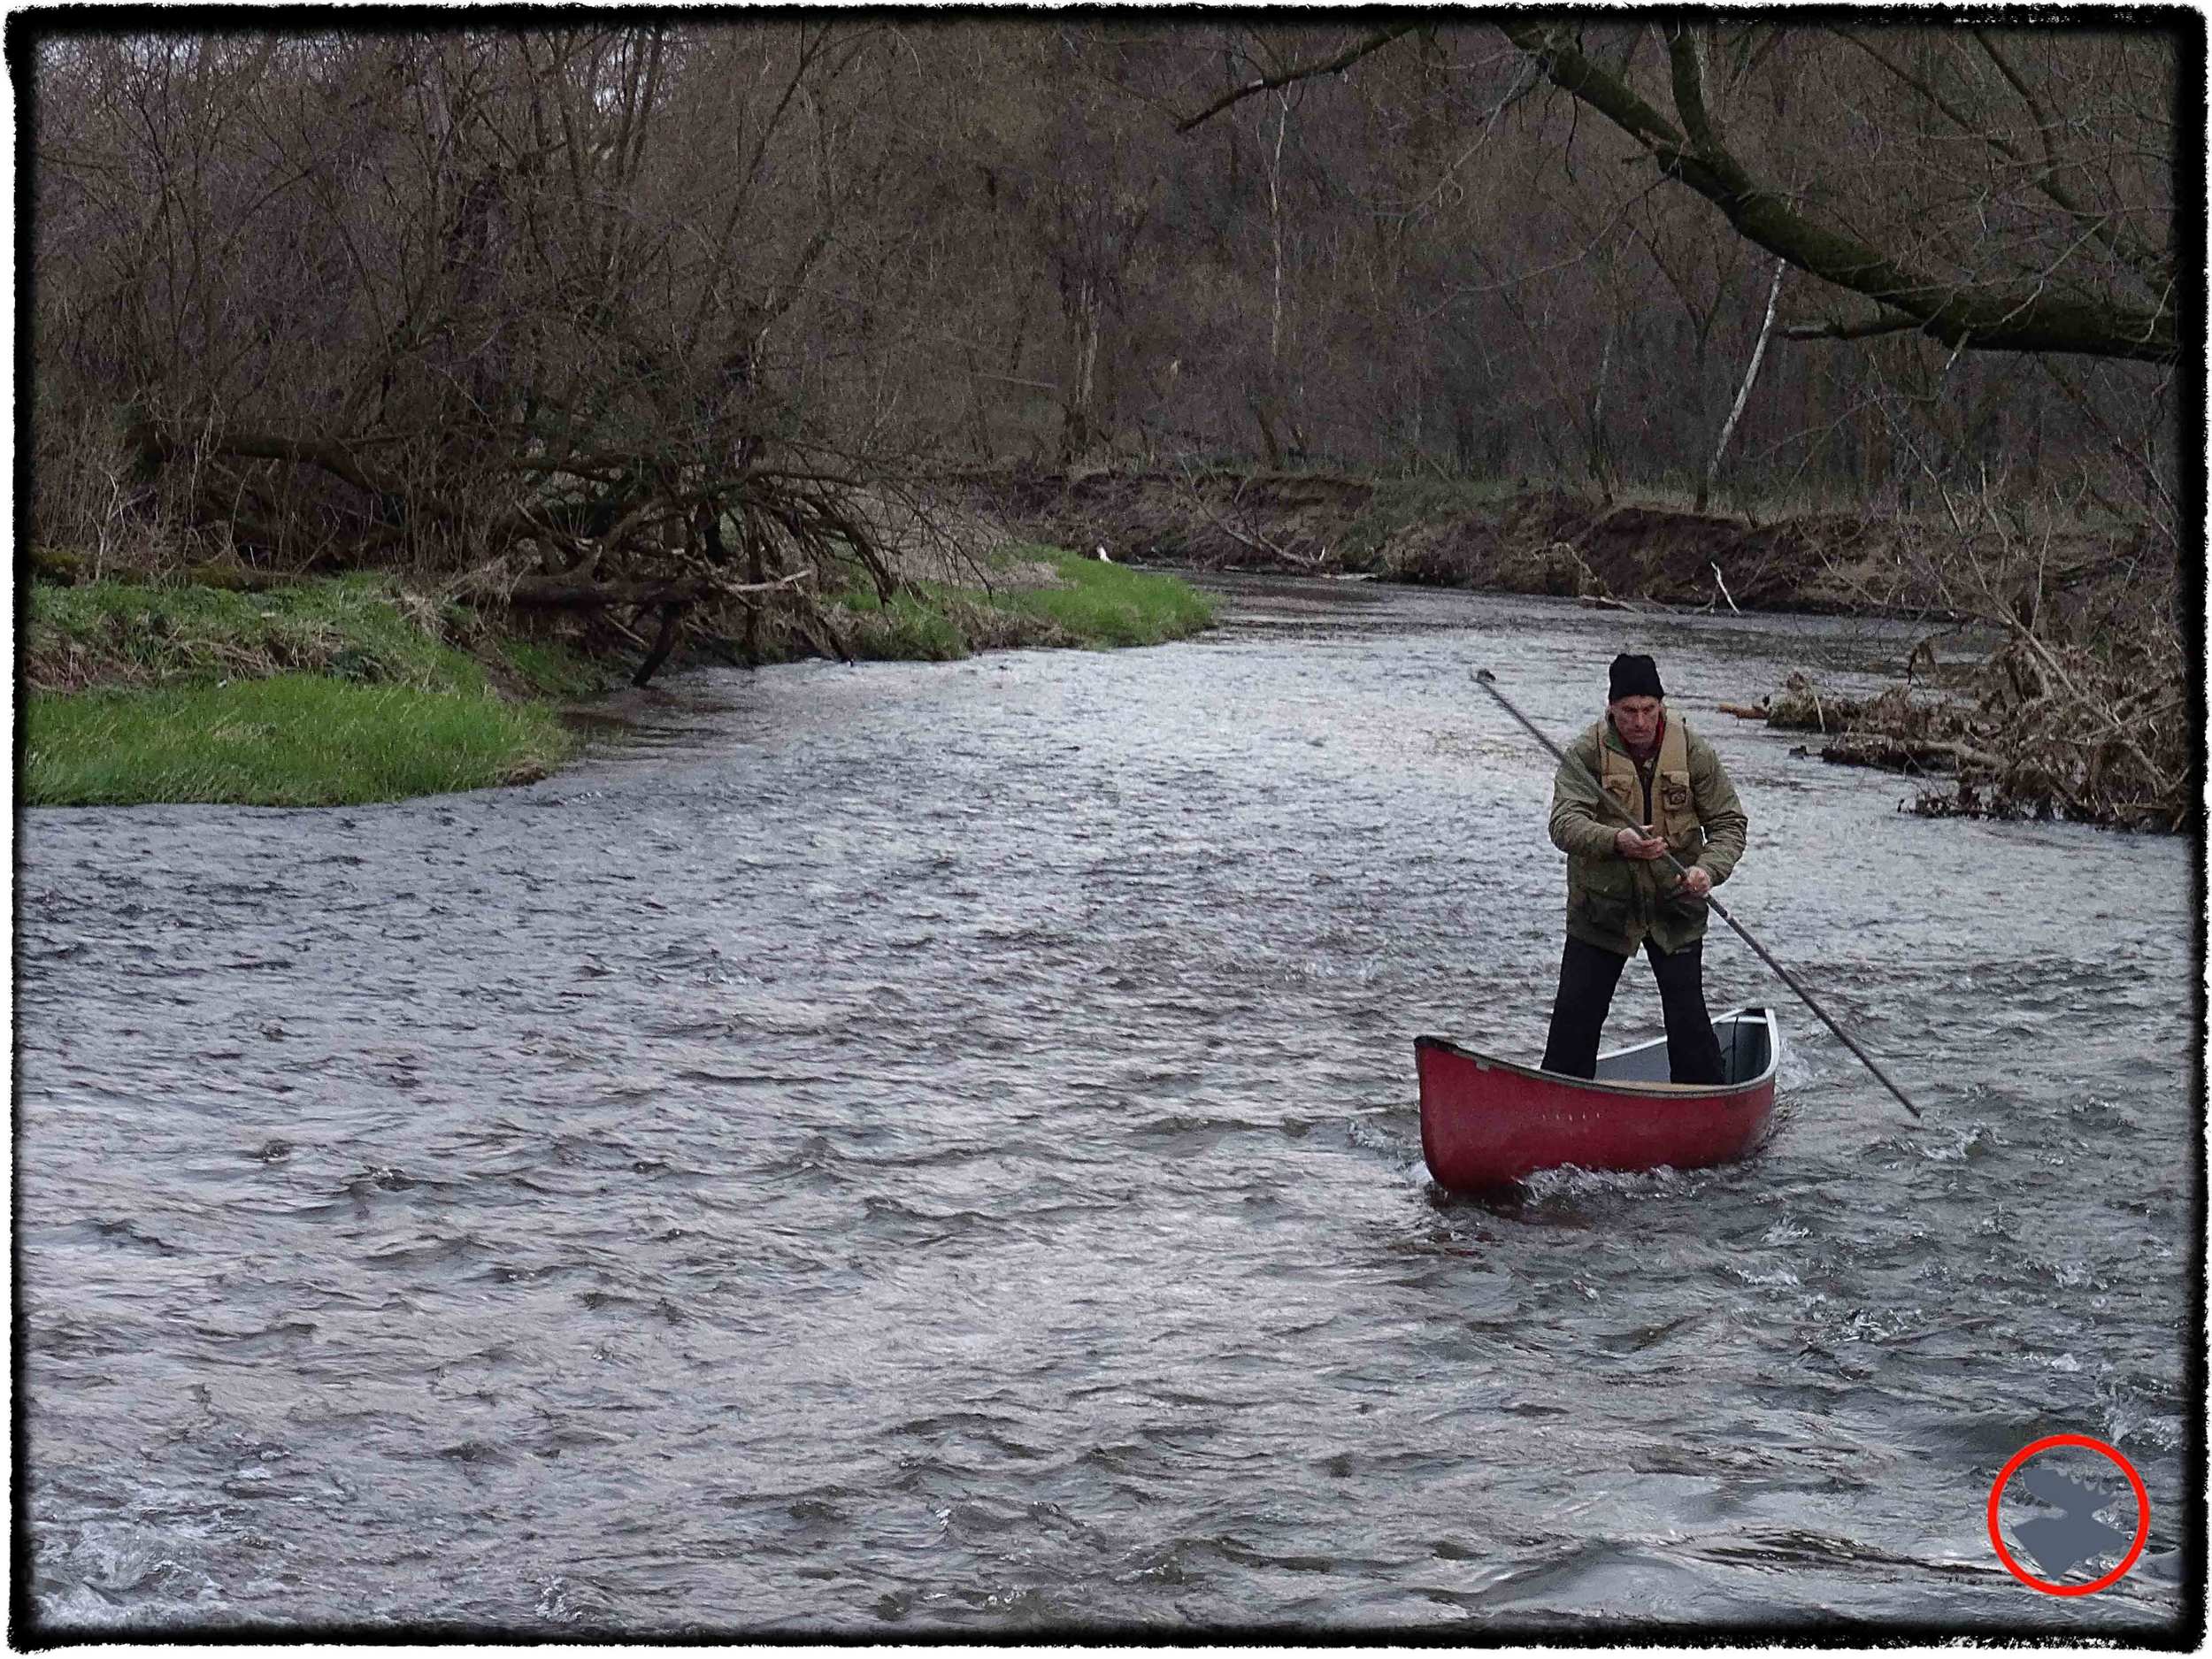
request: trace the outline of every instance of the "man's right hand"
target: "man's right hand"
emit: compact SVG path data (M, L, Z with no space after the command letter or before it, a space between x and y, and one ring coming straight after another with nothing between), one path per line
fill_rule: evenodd
M1649 834L1647 826L1640 828L1624 828L1617 832L1615 840L1617 851L1624 857L1646 861L1655 860L1666 856L1667 845L1663 839Z

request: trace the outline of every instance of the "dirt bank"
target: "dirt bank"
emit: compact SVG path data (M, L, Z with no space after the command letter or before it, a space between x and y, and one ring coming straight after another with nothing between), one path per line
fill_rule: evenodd
M2173 550L2147 530L2096 531L2037 522L2015 503L1969 522L1825 512L1765 519L1691 511L1655 502L1595 502L1564 491L1443 480L1192 471L1177 473L977 474L957 481L968 506L1018 536L1087 551L1103 547L1118 561L1343 576L1562 597L1636 609L1778 611L1911 618L1932 623L1935 635L1970 619L2003 644L1981 663L1941 668L1929 640L1909 658L1905 682L1880 698L1844 709L1796 681L1747 716L1800 726L1790 708L1809 699L1831 761L1881 766L1929 780L1913 810L1930 815L2049 818L2173 831L2193 821L2184 619Z
M1025 537L1087 551L1101 545L1122 561L1332 575L1363 574L1413 583L1675 608L1947 614L1944 597L1927 580L1930 526L1841 513L1809 514L1766 521L1632 502L1601 503L1562 491L1430 480L1366 480L1331 473L1197 472L1170 474L1098 472L1087 474L976 473L956 480L969 503ZM2107 537L2058 538L2056 573L2090 575L2124 552Z

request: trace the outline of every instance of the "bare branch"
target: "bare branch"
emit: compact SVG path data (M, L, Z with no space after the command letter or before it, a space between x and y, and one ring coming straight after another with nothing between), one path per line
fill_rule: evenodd
M2043 166L2037 170L2003 134L1990 130L1988 120L1961 110L1926 78L1914 73L1854 31L1839 31L1839 35L1929 103L1962 132L1977 136L1998 154L2028 171L2029 182L2046 198L2069 214L2084 221L2092 234L2131 273L2155 292L2162 283L2161 262L2153 252L2131 237L2123 237L2107 217L2090 212L2056 180L2061 164L2053 150L2048 119L2034 95L2000 51L1985 29L1973 31L1985 52L2026 104L2036 124L2043 154Z
M1177 133L1188 132L1244 98L1304 81L1342 72L1355 63L1423 25L1409 23L1387 27L1326 61L1295 67L1249 81L1224 95L1200 112L1176 123Z
M588 582L547 577L526 578L514 585L509 598L511 604L532 609L588 609L611 607L652 607L690 604L704 599L739 596L788 589L815 577L811 567L800 569L779 579L755 583L728 583L696 574L658 580Z
M1785 339L1855 341L1916 330L1921 326L1919 320L1912 317L1893 316L1852 323L1832 320L1785 324L1780 331Z
M1906 313L1928 334L1950 345L1988 350L2050 351L2155 362L2174 361L2177 351L2177 319L2169 301L2148 311L2054 293L2042 280L1974 285L1918 272L1844 231L1801 211L1783 191L1756 180L1735 156L1717 145L1701 150L1621 81L1596 65L1569 39L1536 23L1513 20L1496 25L1508 40L1532 57L1553 83L1603 115L1643 148L1666 177L1678 180L1714 204L1744 237L1816 278ZM1678 82L1687 73L1693 111L1702 121L1701 89L1679 50L1673 55Z
M1722 156L1722 149L1706 107L1703 86L1703 67L1694 29L1686 23L1669 24L1665 32L1673 95L1690 144L1700 156L1709 160Z

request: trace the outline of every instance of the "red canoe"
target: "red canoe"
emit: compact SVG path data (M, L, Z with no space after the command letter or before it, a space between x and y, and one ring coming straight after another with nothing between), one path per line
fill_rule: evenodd
M1540 1170L1571 1164L1591 1170L1638 1171L1666 1166L1688 1170L1736 1160L1755 1147L1771 1116L1780 1045L1778 1025L1770 1009L1744 1007L1715 1018L1727 1081L1716 1087L1671 1084L1663 1037L1601 1055L1594 1080L1572 1078L1487 1056L1428 1035L1416 1038L1424 1155L1432 1177L1448 1190L1479 1190L1503 1186Z

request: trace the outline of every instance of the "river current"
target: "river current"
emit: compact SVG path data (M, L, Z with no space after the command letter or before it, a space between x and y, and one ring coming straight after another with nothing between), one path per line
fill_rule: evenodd
M15 1210L19 1608L35 1635L472 1632L489 1638L1403 1635L1623 1640L1666 1632L1937 1631L2170 1640L2201 1621L2196 902L2190 844L2067 826L1928 821L1896 810L1910 782L1792 752L1803 740L1721 714L1806 665L1839 691L1878 687L1916 635L1806 618L1621 615L1547 601L1223 579L1224 628L1153 650L693 672L621 704L649 729L541 785L353 810L30 810L17 816ZM1655 652L1676 709L1717 744L1752 818L1751 849L1722 898L1916 1099L1916 1123L1724 928L1706 947L1711 1005L1773 1004L1786 1033L1777 1132L1748 1163L1692 1174L1552 1172L1503 1197L1445 1194L1423 1168L1412 1058L1420 1033L1528 1059L1540 1049L1559 950L1563 863L1542 833L1552 764L1470 680L1479 666L1560 741L1595 717L1617 649ZM2125 1578L2093 1595L2039 1594L1999 1561L1985 1511L2007 1461L2055 1433L2108 1442L2145 1482L2148 1541ZM2139 1512L2111 1461L2077 1448L2068 1467L2124 1533ZM1656 991L1630 965L1607 1040L1657 1034Z

